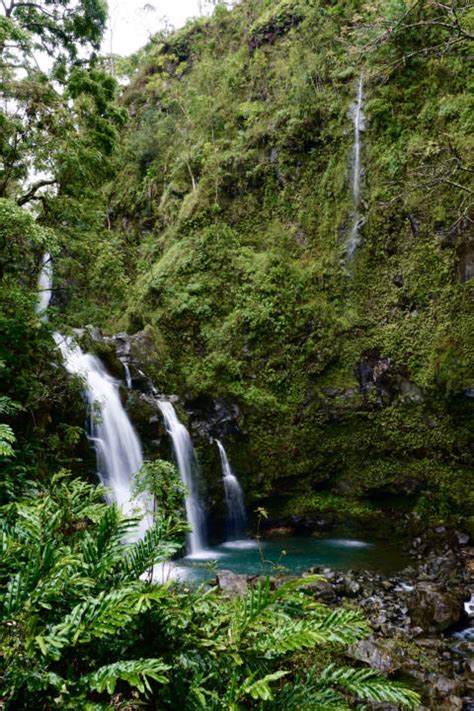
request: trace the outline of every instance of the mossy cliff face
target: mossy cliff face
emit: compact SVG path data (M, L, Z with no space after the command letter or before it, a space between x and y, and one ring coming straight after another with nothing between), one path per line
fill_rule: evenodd
M94 308L103 329L146 331L153 353L147 353L147 371L161 391L178 393L184 401L219 399L238 409L240 437L228 433L226 444L241 474L249 498L275 494L289 496L287 511L331 508L366 511L391 494L402 494L419 511L437 517L468 510L474 475L474 315L472 300L474 279L473 174L472 11L443 19L433 4L376 3L274 2L251 0L230 11L219 5L213 15L147 47L123 99L131 115L117 176L109 194L109 230L95 248L104 253L113 244L114 291L99 288L69 305L75 322ZM351 262L344 257L353 215L349 167L354 132L349 111L361 72L364 76L366 129L363 135L362 240ZM98 283L99 264L90 264L91 283Z

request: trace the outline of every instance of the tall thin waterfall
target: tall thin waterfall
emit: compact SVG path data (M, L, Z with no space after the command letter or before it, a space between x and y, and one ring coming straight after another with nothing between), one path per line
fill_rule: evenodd
M38 300L35 311L43 320L47 320L46 311L51 300L53 277L53 266L50 253L46 252L43 257L40 274L38 280Z
M103 485L110 489L109 502L115 501L126 515L138 510L143 512L144 505L132 500L132 486L133 476L143 465L143 455L139 439L122 404L119 393L119 382L110 376L101 362L96 356L83 352L73 339L55 333L54 338L62 354L65 367L70 374L82 377L84 381L85 394L90 410L90 424L89 437L96 451L99 477ZM144 517L137 532L142 536L149 525Z
M364 222L364 217L360 214L361 185L363 172L362 165L362 134L365 129L364 100L364 82L362 73L359 78L357 89L357 98L355 103L351 109L351 113L354 129L354 141L352 155L352 166L351 189L353 204L353 219L346 250L346 256L348 260L351 260L360 242L360 230Z
M224 488L226 513L226 532L228 541L234 541L240 539L245 533L247 521L243 492L239 482L231 467L224 447L220 441L216 440L217 445L220 453Z
M188 491L185 502L187 519L192 531L187 535L188 553L194 555L206 549L205 519L202 505L200 501L196 476L198 472L197 460L188 430L179 420L171 402L159 399L158 404L162 413L167 431L172 443L174 454L181 478Z
M126 515L137 510L143 514L137 533L142 536L148 526L144 502L137 503L132 500L132 477L143 465L143 457L139 439L120 400L119 391L119 383L109 375L101 362L96 356L84 353L74 340L55 331L53 337L61 352L65 368L70 374L79 376L84 380L85 394L90 410L90 428L89 437L96 451L99 477L104 486L112 490L108 501L115 501ZM51 288L53 272L49 254L45 254L39 279L40 298L37 312L43 319L51 297Z

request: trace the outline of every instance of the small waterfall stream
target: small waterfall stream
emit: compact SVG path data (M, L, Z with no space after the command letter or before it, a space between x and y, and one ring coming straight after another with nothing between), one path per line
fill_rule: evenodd
M351 108L351 113L354 129L354 141L352 155L352 171L351 190L353 205L353 220L346 248L346 256L347 260L351 260L360 242L360 230L364 223L364 217L360 214L361 187L363 171L362 166L362 134L365 129L365 124L364 105L365 101L364 94L364 79L361 73L357 87L357 96L355 104Z
M125 373L125 379L127 387L131 391L133 387L131 374L129 365L127 361L123 360L122 363Z
M35 311L40 316L42 320L46 321L47 319L46 311L51 301L53 278L53 265L50 253L46 252L43 257L38 282L38 300Z
M198 471L196 457L189 433L185 426L181 423L171 402L159 399L158 404L162 413L167 431L172 443L174 454L181 478L188 491L185 502L187 519L192 531L187 535L188 555L196 555L206 549L205 519L203 508L200 501L196 476Z
M221 459L226 511L226 527L227 541L234 541L238 540L244 536L246 527L247 521L243 492L239 482L231 467L224 447L220 441L216 439L216 443L218 447Z

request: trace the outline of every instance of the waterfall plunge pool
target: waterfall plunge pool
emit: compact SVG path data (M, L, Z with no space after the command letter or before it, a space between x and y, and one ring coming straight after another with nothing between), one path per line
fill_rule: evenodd
M378 541L374 542L346 538L295 536L281 536L277 538L259 540L259 544L252 540L230 541L176 561L172 564L171 575L186 581L198 583L212 580L218 570L229 570L235 573L245 575L300 575L317 565L338 570L369 570L386 574L391 574L399 571L408 564L408 558L398 546Z

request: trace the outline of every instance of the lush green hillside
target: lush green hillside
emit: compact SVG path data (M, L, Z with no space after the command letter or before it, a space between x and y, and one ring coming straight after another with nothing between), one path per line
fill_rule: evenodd
M246 488L254 493L293 493L292 510L334 503L333 495L358 496L409 492L420 511L444 515L467 505L466 494L473 481L473 400L466 396L473 383L474 321L472 306L473 237L473 106L472 91L473 11L459 6L458 14L436 3L276 2L243 2L231 12L219 5L212 19L203 19L164 39L156 38L137 59L133 77L122 98L130 116L115 179L108 189L108 230L92 244L83 245L65 267L76 294L69 299L69 319L75 326L91 320L109 331L146 329L153 339L151 374L162 391L177 393L187 400L221 398L240 407L246 441L235 454L246 473ZM362 238L352 262L344 257L352 219L350 170L353 130L349 109L363 72L367 125L363 137ZM78 269L89 259L89 270Z
M108 12L104 0L9 0L0 6L0 525L2 544L0 573L0 707L7 709L241 709L348 709L387 702L401 708L459 708L471 693L462 655L473 652L468 635L454 641L448 634L466 624L471 593L474 471L474 130L474 11L466 1L441 3L436 0L327 2L316 0L243 0L232 9L216 1L214 15L155 37L135 57L110 59L99 55ZM206 509L217 521L222 505L222 472L212 437L221 438L244 487L248 508L261 502L253 540L233 548L255 547L268 570L259 534L269 508L273 534L289 534L285 519L313 534L354 513L364 527L363 540L331 540L328 546L370 548L374 522L396 527L390 512L419 528L402 542L411 565L392 577L368 571L332 571L315 560L324 575L281 581L283 549L270 578L219 571L217 588L163 580L185 546L186 517L204 530L209 521L185 510L200 501L178 478L160 413L173 412L172 401L190 429L207 485ZM116 345L129 352L133 389L120 388L108 375L123 376ZM97 468L118 502L137 504L137 516L122 513L96 482ZM85 436L86 408L98 464ZM212 569L204 534L196 548ZM415 685L421 696L378 673ZM144 462L132 421L139 430L148 462ZM186 434L185 451L190 470L194 456ZM88 353L74 350L71 328ZM179 396L158 404L156 393ZM107 370L88 351L98 351ZM41 69L45 53L55 58Z

